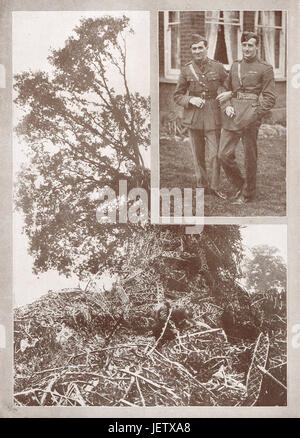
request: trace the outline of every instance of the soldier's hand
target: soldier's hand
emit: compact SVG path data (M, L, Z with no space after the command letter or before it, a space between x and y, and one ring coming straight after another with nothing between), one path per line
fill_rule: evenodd
M235 113L234 108L233 106L227 106L225 110L226 115L231 118L234 117Z
M191 104L199 108L202 108L204 106L205 100L199 97L191 97L190 101L188 102Z
M216 99L220 104L225 102L231 98L232 96L232 91L227 91L220 93L216 98Z

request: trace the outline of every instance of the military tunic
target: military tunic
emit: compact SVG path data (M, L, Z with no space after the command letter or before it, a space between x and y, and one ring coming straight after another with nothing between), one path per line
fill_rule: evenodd
M223 118L223 127L232 130L238 130L249 124L258 120L270 110L272 109L275 103L276 98L273 67L266 62L257 58L250 60L240 60L234 61L227 78L224 83L225 88L233 92L233 99L222 105L223 111L227 105L233 105L236 111L236 116L232 119L227 116L222 114ZM236 99L240 93L244 94L244 98ZM253 96L247 100L246 96ZM238 118L239 122L235 122Z
M174 93L174 100L176 104L183 107L183 111L182 124L189 128L190 141L194 162L196 178L198 187L206 187L218 191L220 167L218 157L218 151L221 123L220 109L216 97L220 92L225 91L223 84L227 76L227 74L222 64L216 61L206 58L201 64L191 61L183 67ZM203 107L199 108L189 103L192 97L202 97L205 101ZM205 153L207 151L209 171L206 170L206 164Z
M222 111L225 112L226 107L232 105L235 110L235 116L230 118L222 112L222 128L219 152L219 159L226 175L236 189L242 188L242 194L246 200L254 199L256 188L257 152L257 138L262 116L272 109L275 103L276 99L274 76L273 67L269 64L256 57L250 60L240 60L234 61L227 78L224 83L226 89L232 91L233 95L232 99L221 105ZM235 150L241 138L244 146L245 166L245 180L235 160Z
M192 129L197 129L209 131L210 130L220 129L221 122L220 115L220 109L216 99L217 94L225 90L223 84L227 76L227 74L222 64L216 61L206 58L200 66L195 61L191 61L184 66L181 72L174 94L174 102L184 108L182 120L182 123ZM189 103L192 96L205 98L205 104L201 109ZM196 74L198 79L194 76L193 69Z

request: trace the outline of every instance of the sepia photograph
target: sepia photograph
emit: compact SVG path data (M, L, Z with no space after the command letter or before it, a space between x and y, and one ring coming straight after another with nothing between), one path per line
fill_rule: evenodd
M202 188L204 192L204 216L286 216L286 108L287 12L280 10L265 11L213 10L209 11L159 11L159 55L160 187L169 189L176 188Z
M205 226L201 233L189 235L183 226L165 226L133 221L130 212L136 202L110 196L122 188L120 181L126 181L126 187L149 190L150 174L149 158L150 130L149 69L136 70L136 56L149 63L149 36L144 34L149 25L148 12L93 12L13 12L14 125L14 254L13 261L14 321L14 406L98 406L121 407L174 406L286 406L287 395L286 314L286 225L263 226L215 225ZM107 216L99 215L98 203L107 198ZM115 202L121 204L115 221L108 221ZM121 209L125 202L129 206L127 221L123 219ZM44 43L35 47L38 34ZM102 189L108 186L108 190L102 198Z
M63 287L68 287L69 281L66 277L75 272L80 276L84 270L97 273L100 260L108 255L129 232L126 226L126 218L120 226L97 217L97 210L107 194L100 191L107 186L107 193L119 194L120 180L129 190L138 186L148 191L150 183L150 164L149 147L150 143L149 50L149 13L128 11L91 12L69 11L22 11L13 13L13 71L14 75L13 140L14 215L13 219L15 288L23 290L23 295L32 293L30 285L32 267L36 274L43 273L39 278L42 284L51 286L56 280L58 272L62 274ZM139 69L136 65L137 54L146 68Z
M300 353L299 294L299 170L297 101L300 90L300 67L295 56L300 43L299 12L295 1L265 0L262 9L257 0L249 8L242 2L216 0L213 6L194 0L184 4L178 0L161 0L148 4L143 0L122 1L70 0L0 0L0 93L1 121L0 176L1 232L0 363L0 418L99 418L102 432L129 432L144 436L167 431L195 431L193 421L208 418L273 418L299 416L298 358Z
M14 309L14 401L17 406L123 406L138 407L163 406L287 406L287 321L286 308L287 266L286 225L221 226L215 225L206 226L201 234L187 235L182 226L156 226L144 230L138 229L122 242L119 250L103 259L98 276L87 270L84 260L81 266L87 277L76 287L48 290L40 284L37 297ZM15 291L15 299L21 298L22 291Z

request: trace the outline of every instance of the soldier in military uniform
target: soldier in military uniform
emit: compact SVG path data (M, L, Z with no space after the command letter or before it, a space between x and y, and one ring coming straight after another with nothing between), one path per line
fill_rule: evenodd
M221 122L221 118L219 105L216 100L217 94L227 90L222 86L227 76L227 74L222 64L207 57L207 51L208 45L206 39L202 36L196 34L192 36L191 46L192 60L183 67L178 81L174 95L174 102L184 108L183 115L182 124L188 127L195 169L197 187L205 188L206 193L215 195L224 199L225 197L219 190L219 180L220 166L218 158L218 148L220 136ZM205 151L208 156L209 169L207 173L205 159Z
M274 106L276 98L273 67L257 57L259 38L254 32L244 32L241 38L243 59L234 61L224 85L228 91L220 93L217 99L220 103L222 110L223 127L221 135L219 150L219 158L226 175L236 190L232 198L235 204L243 204L251 201L255 198L256 186L257 154L257 137L262 117ZM245 181L235 159L235 150L241 138L243 143L245 160Z

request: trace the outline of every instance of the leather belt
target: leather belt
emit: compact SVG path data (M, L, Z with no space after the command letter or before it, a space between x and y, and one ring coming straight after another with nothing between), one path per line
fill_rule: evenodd
M190 96L196 97L200 97L204 99L215 99L217 96L217 94L212 94L208 92L202 91L204 92L194 92L190 93Z
M232 97L236 97L237 99L246 100L257 100L258 98L258 96L257 95L253 93L241 92L238 91L238 92L233 93Z

